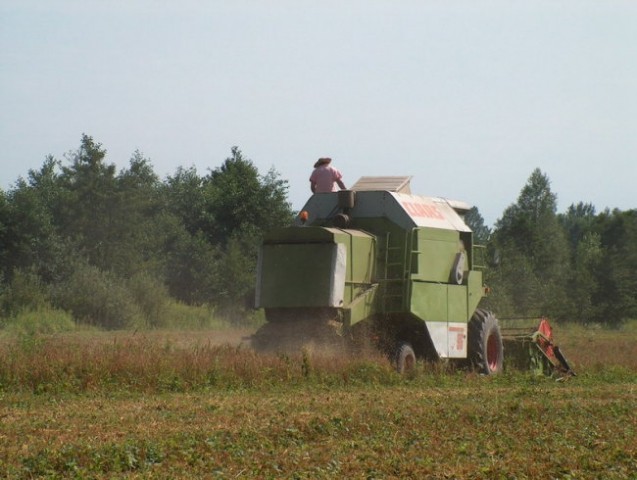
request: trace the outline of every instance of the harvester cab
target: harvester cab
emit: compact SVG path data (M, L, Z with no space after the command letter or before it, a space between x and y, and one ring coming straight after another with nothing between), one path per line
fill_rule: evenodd
M410 177L362 177L350 190L312 195L297 217L294 226L277 229L267 234L261 247L257 271L256 306L264 309L267 322L253 337L252 342L257 349L286 349L318 344L334 348L355 349L368 344L391 356L398 371L410 368L417 359L449 359L471 365L484 374L499 373L503 367L503 336L495 315L479 307L486 292L479 246L474 245L472 232L462 217L471 207L465 203L442 198L413 195L410 190Z

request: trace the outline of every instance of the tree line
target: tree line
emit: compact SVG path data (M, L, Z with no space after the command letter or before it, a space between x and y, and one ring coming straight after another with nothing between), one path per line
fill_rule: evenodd
M64 163L49 156L39 170L30 170L26 179L19 179L9 191L0 193L0 307L5 318L27 309L50 307L70 312L75 320L109 328L127 327L142 321L151 325L161 324L161 310L167 297L189 305L211 305L221 317L239 321L252 304L258 246L264 231L291 223L293 215L287 196L288 184L273 169L263 176L236 146L221 165L202 176L193 168L178 168L174 174L160 181L148 160L139 151L133 154L128 167L120 171L106 161L106 150L90 136L83 134L80 147L69 155Z
M487 263L486 280L493 293L486 301L502 317L534 317L543 316L586 324L594 323L615 326L637 317L637 210L606 209L598 214L593 204L582 202L570 205L564 213L557 213L557 195L551 191L549 177L539 169L535 169L521 190L518 199L505 210L492 229L486 227L477 209L472 209L466 219L478 240L487 246Z
M194 168L178 168L174 174L159 180L149 161L139 151L133 154L128 167L119 171L106 161L106 149L87 135L82 136L80 146L63 161L48 156L39 170L31 170L7 191L0 191L0 314L7 319L29 309L51 308L69 312L75 320L108 328L125 328L141 323L161 327L166 298L188 305L208 305L218 316L240 323L252 307L258 249L264 233L275 227L289 225L295 215L287 198L288 184L274 169L263 175L236 146L220 166L201 176ZM557 213L556 194L551 191L549 178L537 168L524 185L516 202L509 206L491 229L474 206L465 217L478 242L486 246L486 280L493 293L485 301L502 317L535 317L543 315L563 320L616 326L637 315L637 210L596 212L591 203L572 204L565 213Z

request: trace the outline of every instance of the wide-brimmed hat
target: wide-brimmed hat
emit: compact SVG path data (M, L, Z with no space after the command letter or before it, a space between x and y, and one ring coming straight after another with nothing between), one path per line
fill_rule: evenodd
M314 168L316 168L322 165L329 164L332 160L331 158L327 157L322 157L317 160L318 161L314 164Z

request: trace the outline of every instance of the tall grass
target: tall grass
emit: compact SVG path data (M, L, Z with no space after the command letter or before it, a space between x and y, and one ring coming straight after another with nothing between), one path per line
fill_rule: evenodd
M0 348L0 390L23 390L37 393L66 391L73 392L111 391L119 389L149 392L186 391L209 388L230 389L314 381L342 383L373 379L382 383L397 381L388 362L382 358L355 359L302 352L295 355L259 355L245 345L238 344L238 335L247 331L227 333L210 331L190 334L165 332L107 334L60 335L33 338L30 343L18 338L5 339Z
M370 353L363 356L329 355L319 351L305 350L292 354L257 354L242 340L253 331L226 329L197 329L189 331L164 330L125 332L89 332L6 335L0 345L0 390L14 390L39 393L50 392L86 392L119 390L151 392L176 391L180 392L207 389L259 388L289 384L319 384L328 385L366 383L384 385L396 384L406 380L394 373L389 361L379 354ZM609 372L618 379L634 378L637 371L637 343L634 336L612 331L592 332L582 329L567 328L558 332L562 347L578 374ZM468 374L463 371L457 372L451 363L440 362L432 365L421 364L408 380L423 383L452 382ZM507 372L509 376L517 373Z
M606 328L599 325L581 325L575 324L555 325L553 330L555 343L560 346L569 361L577 367L590 371L601 371L611 367L622 367L637 372L637 320L626 323L618 328Z

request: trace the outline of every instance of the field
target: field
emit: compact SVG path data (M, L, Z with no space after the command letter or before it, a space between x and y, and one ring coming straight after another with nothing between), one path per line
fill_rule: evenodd
M555 335L579 376L563 380L511 371L497 377L484 377L442 364L420 366L407 378L398 376L383 357L346 358L328 357L311 352L291 356L255 354L239 342L249 331L80 332L47 336L0 336L0 477L5 478L432 478L506 479L545 478L637 478L637 329L634 324L617 331L557 328Z

